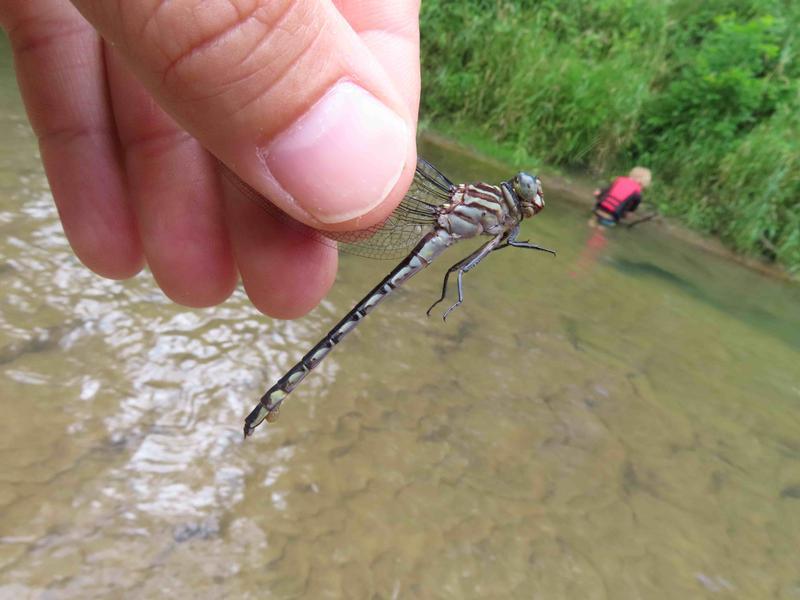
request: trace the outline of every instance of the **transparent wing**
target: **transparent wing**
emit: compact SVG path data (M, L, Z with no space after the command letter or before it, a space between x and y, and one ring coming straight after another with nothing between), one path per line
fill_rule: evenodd
M403 200L384 222L362 230L345 232L330 232L313 229L295 220L275 206L221 163L220 167L223 174L242 194L255 202L275 218L321 243L336 247L347 253L377 259L390 259L402 257L434 226L439 212L437 207L451 199L455 185L427 161L419 158L413 182Z
M422 193L434 195L442 201L448 201L454 192L456 185L431 164L421 157L418 157L414 180L409 194L417 185Z

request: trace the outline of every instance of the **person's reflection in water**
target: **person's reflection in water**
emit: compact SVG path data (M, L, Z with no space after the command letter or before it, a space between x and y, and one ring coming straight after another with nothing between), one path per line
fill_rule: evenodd
M576 277L580 274L583 274L596 264L608 243L605 231L606 227L594 225L593 220L589 222L593 225L593 230L576 262L575 268L571 273L571 277Z

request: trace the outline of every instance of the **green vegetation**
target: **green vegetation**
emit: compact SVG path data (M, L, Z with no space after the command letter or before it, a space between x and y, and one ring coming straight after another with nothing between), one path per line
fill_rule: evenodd
M606 177L640 163L652 168L656 180L647 197L666 213L681 216L690 226L719 236L739 251L777 260L795 272L800 271L800 46L800 3L783 0L595 0L587 3L564 0L424 0L422 4L423 119L444 132L451 128L484 137L517 154L556 165L584 168Z

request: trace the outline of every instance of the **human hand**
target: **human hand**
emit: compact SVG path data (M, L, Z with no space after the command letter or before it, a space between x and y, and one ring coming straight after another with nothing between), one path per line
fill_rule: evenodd
M401 199L414 173L416 117L419 97L418 0L188 0L123 2L107 0L0 0L0 22L12 41L18 81L67 238L81 261L100 275L112 278L132 277L146 261L160 287L174 301L191 306L210 306L230 295L239 272L251 301L263 312L283 319L300 316L315 306L331 286L336 268L336 252L279 223L252 202L224 193L213 154L286 213L316 228L345 230L362 228L381 221Z

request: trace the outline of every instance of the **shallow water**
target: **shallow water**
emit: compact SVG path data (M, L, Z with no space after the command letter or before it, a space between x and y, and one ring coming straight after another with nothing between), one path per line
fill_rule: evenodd
M331 296L307 318L293 322L271 321L252 310L241 291L215 310L188 310L169 303L146 274L124 283L101 280L79 265L64 240L6 59L0 67L0 411L0 597L507 598L800 598L800 291L666 238L655 225L600 235L586 227L586 215L561 196L547 194L548 209L525 227L527 237L559 251L558 257L519 250L499 252L465 277L466 302L446 323L423 313L439 292L443 271L469 249L457 248L386 301L290 396L279 421L242 443L241 422L256 398L392 266L388 263L345 257ZM456 179L505 179L511 172L427 146L422 152Z

